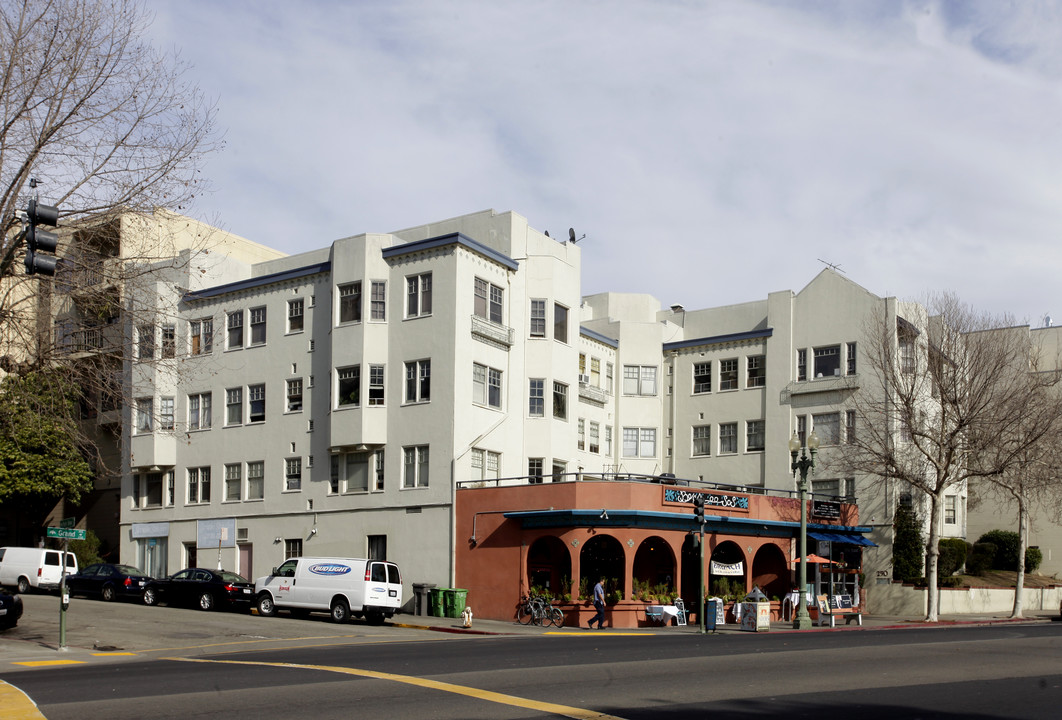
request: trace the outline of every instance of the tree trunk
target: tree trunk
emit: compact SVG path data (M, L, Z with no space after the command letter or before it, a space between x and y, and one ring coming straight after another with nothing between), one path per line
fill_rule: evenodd
M1013 608L1011 618L1021 618L1023 611L1023 590L1025 575L1025 557L1027 542L1028 511L1023 498L1018 497L1018 533L1019 539L1016 582Z
M929 517L929 526L926 550L927 613L924 622L937 622L939 618L939 594L937 578L938 574L939 544L939 530L938 515L940 511L942 490L929 495L931 503Z

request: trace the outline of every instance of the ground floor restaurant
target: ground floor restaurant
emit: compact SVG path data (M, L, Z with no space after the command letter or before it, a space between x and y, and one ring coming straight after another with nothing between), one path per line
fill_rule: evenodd
M548 595L564 614L566 626L584 626L595 611L590 601L594 584L603 577L607 594L606 627L637 627L655 622L645 611L648 605L671 605L679 597L695 622L702 578L708 597L739 599L757 586L771 601L776 619L782 619L783 600L795 587L799 556L800 500L785 494L757 494L635 481L583 481L514 486L458 488L455 503L457 543L455 566L456 587L468 589L467 602L477 617L502 620L514 619L522 597L531 592ZM808 553L828 553L810 560L807 573L810 595L845 593L857 597L861 547L871 543L862 536L871 529L859 526L855 504L808 500ZM693 514L697 495L705 499L702 554L700 525Z

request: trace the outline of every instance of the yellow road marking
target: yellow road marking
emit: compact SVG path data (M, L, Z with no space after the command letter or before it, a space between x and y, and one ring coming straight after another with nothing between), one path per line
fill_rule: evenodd
M162 659L183 662L217 663L316 670L398 682L498 703L580 720L624 720L619 717L596 711L552 703L538 701L476 688L411 676L347 667L249 661L223 660L214 660L175 657Z
M42 660L40 661L29 661L13 662L12 664L30 667L55 666L62 665L81 664L85 661L73 660Z
M594 633L582 632L552 631L548 631L542 634L549 635L576 636L589 637L614 636L635 637L650 637L655 633L633 632L592 632Z
M0 720L38 720L45 719L44 715L40 712L33 700L21 690L0 679Z
M134 656L138 653L130 652L96 652L90 654L93 656L100 657L123 656Z

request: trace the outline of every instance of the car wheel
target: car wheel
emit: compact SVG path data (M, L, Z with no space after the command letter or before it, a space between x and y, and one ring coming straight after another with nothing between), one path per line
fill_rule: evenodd
M113 586L108 584L103 587L101 591L101 596L103 601L112 602L116 597L116 592Z
M151 606L157 605L158 601L157 593L155 589L151 587L144 589L143 598L145 604Z
M276 615L277 610L272 596L268 593L263 593L258 597L257 606L259 615L267 617L272 617Z
M333 622L340 623L347 622L350 618L350 611L349 606L345 600L341 598L334 600L331 606L331 618Z
M25 577L19 577L17 583L17 589L20 594L27 594L30 589L30 585L28 579Z
M203 592L199 597L198 603L199 609L206 611L210 611L214 609L215 604L214 597L210 592Z

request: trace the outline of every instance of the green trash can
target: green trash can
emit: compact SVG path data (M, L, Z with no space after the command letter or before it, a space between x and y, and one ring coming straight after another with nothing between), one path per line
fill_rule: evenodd
M445 590L441 588L430 588L430 615L434 617L444 617L444 596Z
M447 617L456 618L461 618L466 607L466 602L468 590L459 588L452 588L447 590Z

